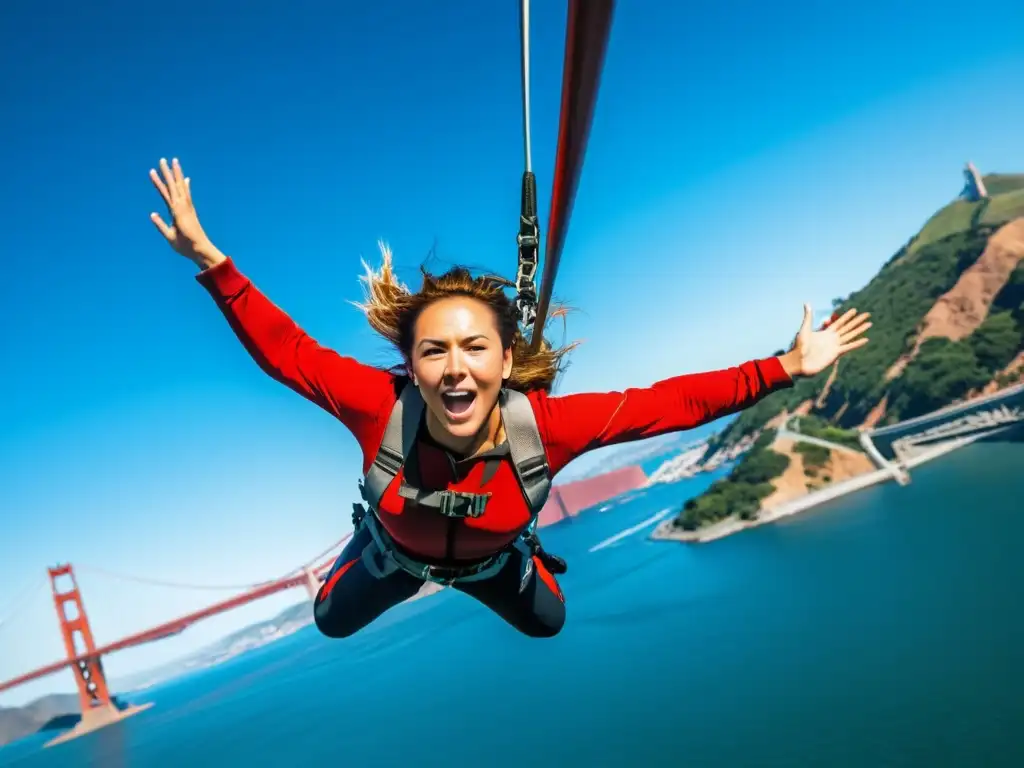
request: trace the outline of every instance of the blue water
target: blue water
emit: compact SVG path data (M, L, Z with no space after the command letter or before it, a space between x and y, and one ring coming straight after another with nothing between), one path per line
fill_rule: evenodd
M147 712L73 742L41 750L50 735L32 737L0 750L0 766L188 767L337 765L764 766L1024 766L1024 653L1020 586L1024 581L1024 445L975 445L915 470L911 486L883 485L846 497L804 515L702 546L647 542L644 530L591 554L590 547L705 488L712 476L654 489L639 499L544 532L547 546L571 562L563 581L569 616L566 630L554 640L525 639L464 595L448 592L402 606L352 639L333 642L320 637L312 627L221 666L135 696L156 705Z

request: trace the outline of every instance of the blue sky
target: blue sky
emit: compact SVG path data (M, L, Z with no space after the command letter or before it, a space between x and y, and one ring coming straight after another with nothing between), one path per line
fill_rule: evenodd
M356 444L338 423L257 370L193 276L195 269L168 248L147 218L160 202L146 175L162 156L182 158L205 229L254 281L321 342L372 363L394 362L348 302L359 297L360 258L376 259L376 238L387 238L408 281L437 237L440 268L459 261L512 274L522 158L517 11L515 2L339 4L179 3L155 11L123 1L63 5L59 14L22 1L0 19L2 183L5 330L0 339L0 618L56 561L76 564L94 632L103 643L205 605L219 595L134 585L88 568L198 583L247 583L287 572L344 533L359 467ZM805 299L824 311L830 299L860 287L933 211L957 194L968 158L985 171L1024 171L1020 3L993 2L973 18L953 3L788 3L784 13L741 2L701 6L632 0L618 8L588 155L555 293L575 306L568 337L583 340L560 391L617 389L769 354L793 337ZM559 100L565 2L539 0L532 10L534 161L546 220ZM63 655L52 605L38 588L13 622L0 626L0 680ZM112 678L171 658L301 598L294 591L209 621L172 640L110 657L105 667ZM6 706L73 685L66 673L0 696Z

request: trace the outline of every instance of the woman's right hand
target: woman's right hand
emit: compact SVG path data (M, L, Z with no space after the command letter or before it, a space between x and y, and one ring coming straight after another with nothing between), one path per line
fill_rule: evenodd
M157 212L151 213L150 218L174 250L194 262L204 270L219 263L226 258L212 243L201 227L191 198L190 179L184 177L179 161L175 158L170 167L163 157L160 161L160 167L163 177L153 168L150 172L150 178L166 203L172 222L169 226Z

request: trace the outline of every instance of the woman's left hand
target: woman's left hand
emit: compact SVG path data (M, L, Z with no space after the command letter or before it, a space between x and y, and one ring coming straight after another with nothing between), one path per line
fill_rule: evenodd
M809 305L805 303L803 321L790 351L784 354L781 359L783 365L790 377L815 375L831 365L844 355L867 344L869 339L862 335L873 325L869 321L870 313L860 313L855 309L851 309L836 319L826 322L820 330L812 331L812 311Z

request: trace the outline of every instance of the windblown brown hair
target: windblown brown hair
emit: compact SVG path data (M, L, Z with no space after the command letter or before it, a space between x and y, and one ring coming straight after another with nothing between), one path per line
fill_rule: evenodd
M355 304L366 316L372 328L395 346L407 365L411 357L415 324L424 309L437 300L454 296L467 296L478 300L490 307L495 315L503 349L512 349L513 365L506 387L523 392L538 390L550 391L562 367L566 356L576 345L572 344L555 349L544 339L536 352L519 329L516 302L505 293L505 289L515 285L506 279L491 275L474 277L466 267L455 267L440 275L432 275L421 266L423 281L419 291L413 292L399 282L394 270L391 250L387 244L379 242L383 262L376 272L364 262L365 274L361 279L365 290L365 302ZM566 310L561 307L550 313L552 318L565 316Z

